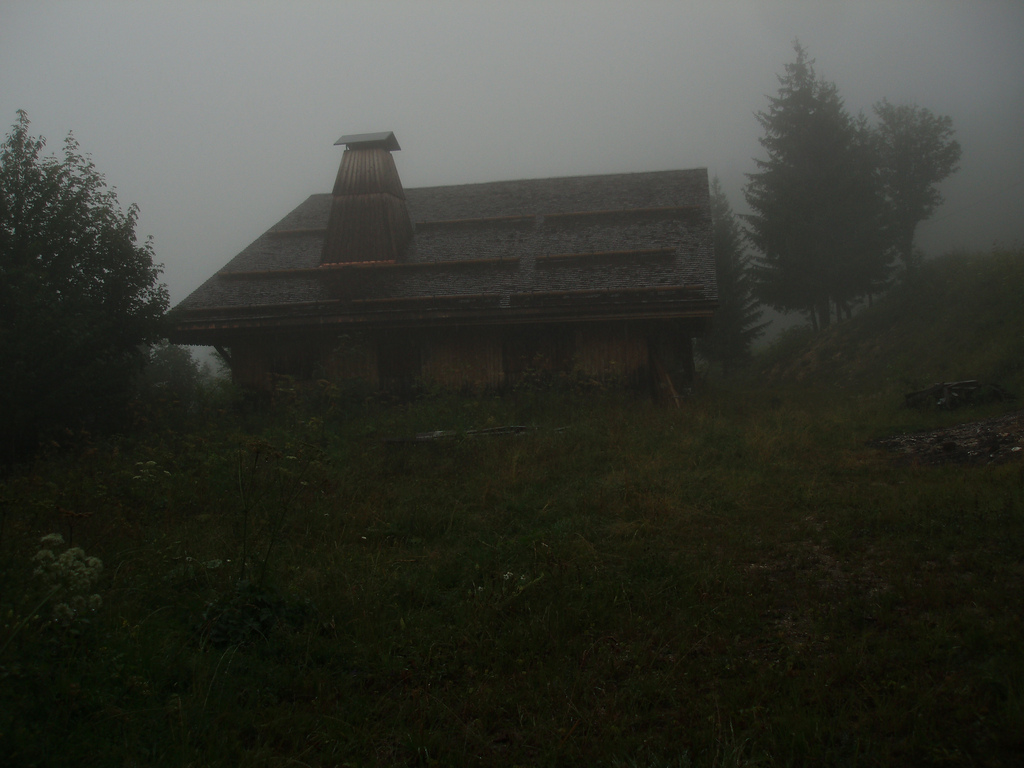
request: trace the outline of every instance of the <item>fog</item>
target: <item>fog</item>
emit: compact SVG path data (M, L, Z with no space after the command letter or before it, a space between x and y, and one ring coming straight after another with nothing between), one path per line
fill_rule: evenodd
M342 134L391 130L403 146L395 160L406 188L508 179L705 167L720 178L734 208L743 212L742 185L761 153L755 112L765 108L798 38L815 60L818 74L836 83L851 113L866 112L879 100L914 103L952 118L963 152L960 171L941 186L947 202L919 229L918 243L928 254L1024 243L1024 4L1018 1L849 3L789 2L242 3L0 2L0 113L6 134L21 108L54 152L71 130L126 205L140 206L139 235L151 235L175 304L309 194L330 191L342 151L332 143Z

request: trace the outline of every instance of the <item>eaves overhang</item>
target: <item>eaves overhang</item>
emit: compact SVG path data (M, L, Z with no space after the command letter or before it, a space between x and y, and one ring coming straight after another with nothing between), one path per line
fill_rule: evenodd
M572 324L611 321L642 321L653 322L687 319L711 319L718 305L718 301L705 299L701 286L663 286L658 288L507 294L484 294L365 300L341 300L258 307L227 307L193 311L178 311L170 313L168 338L173 343L197 345L230 344L232 340L267 331L294 333L314 331L341 332L348 330L407 329L512 325Z

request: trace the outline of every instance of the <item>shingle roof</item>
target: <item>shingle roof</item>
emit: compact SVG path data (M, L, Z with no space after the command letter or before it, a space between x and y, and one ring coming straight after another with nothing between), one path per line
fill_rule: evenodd
M373 305L375 312L420 304L429 298L436 305L478 302L477 311L499 316L569 296L586 305L586 297L644 295L699 304L708 315L717 301L706 169L510 181L404 190L415 235L399 261L320 265L332 195L314 194L246 248L172 310L175 340L201 344L188 329L210 329L228 316L233 327L246 320L272 325L274 316L335 315L355 316Z

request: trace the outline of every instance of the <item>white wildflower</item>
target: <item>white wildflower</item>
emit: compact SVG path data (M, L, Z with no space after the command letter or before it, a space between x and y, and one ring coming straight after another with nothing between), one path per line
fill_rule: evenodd
M83 550L77 546L67 550L58 558L57 563L61 571L61 575L69 590L76 592L85 592L98 580L102 571L102 563L98 558L92 557L86 558Z
M40 544L44 547L51 547L60 546L65 543L63 536L59 533L51 533L40 538Z
M41 579L50 586L55 580L54 566L56 562L56 558L51 550L45 549L39 551L33 558L33 562L38 563L33 575Z
M41 549L32 559L36 565L34 576L41 581L45 588L61 595L62 601L53 606L53 620L65 624L71 623L78 613L88 610L96 610L103 604L99 594L89 594L102 573L103 565L101 559L91 556L87 557L81 547L70 547L58 555L48 548ZM65 542L59 534L51 534L41 539L41 544L48 547L60 546Z

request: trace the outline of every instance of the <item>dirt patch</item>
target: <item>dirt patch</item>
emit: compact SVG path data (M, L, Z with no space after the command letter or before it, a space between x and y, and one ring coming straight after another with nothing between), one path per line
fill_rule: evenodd
M895 436L873 441L872 445L897 453L901 462L928 465L956 464L971 465L999 464L1020 459L1024 454L1024 411L1018 411L1001 416L940 429Z

